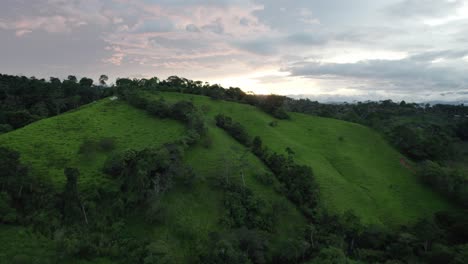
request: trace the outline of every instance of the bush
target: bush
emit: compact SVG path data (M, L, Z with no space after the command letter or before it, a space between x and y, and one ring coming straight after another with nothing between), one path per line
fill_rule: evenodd
M273 175L269 173L264 173L262 174L255 174L255 176L256 180L262 184L267 186L271 186L274 182L274 175Z
M14 129L11 125L7 124L0 124L0 134L9 132L13 130Z
M244 226L250 229L259 229L267 231L272 231L275 219L271 205L268 204L263 200L255 196L253 192L246 187L224 181L222 181L222 187L225 192L223 201L226 211L222 221L226 225L231 228L239 228Z
M222 114L218 114L215 118L216 124L218 127L222 128L226 131L235 139L240 143L246 146L250 146L251 142L250 138L245 129L241 124L237 122L233 122L231 118L223 115Z
M147 105L147 109L150 114L157 116L161 118L165 118L170 116L170 106L165 102L163 98L161 98L157 101L153 101L148 103Z
M78 153L84 155L88 155L92 154L96 152L98 148L98 146L97 142L91 139L85 139L80 146Z
M103 151L107 152L111 151L115 149L115 140L112 138L102 138L99 142L100 149Z
M11 197L5 192L0 192L0 223L13 223L15 222L17 217L16 210L10 206L11 204Z

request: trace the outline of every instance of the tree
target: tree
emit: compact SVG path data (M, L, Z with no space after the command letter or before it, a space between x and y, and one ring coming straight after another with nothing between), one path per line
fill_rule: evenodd
M260 137L256 136L253 140L252 145L252 152L257 156L261 158L263 157L264 153L263 147L262 145L262 141Z
M67 79L71 82L76 83L77 83L77 78L75 76L71 75L69 75Z
M109 79L107 75L101 75L99 78L99 83L102 85L106 85L106 83L108 80Z
M15 209L11 207L11 198L8 193L4 192L0 192L0 223L12 223L16 222L17 214Z
M78 178L80 174L79 170L75 168L67 168L63 171L67 179L65 187L62 195L63 199L63 214L65 221L71 223L75 222L75 219L80 215L82 210L86 223L87 219L85 212L80 200L78 189Z
M91 87L93 83L93 80L89 78L83 77L84 78L80 79L79 84L84 87Z
M310 263L313 264L346 264L350 263L349 261L342 250L338 248L332 247L327 247L329 248L324 248L320 250L319 255Z
M441 236L441 231L437 225L431 220L433 219L423 219L419 221L418 221L415 226L414 228L418 238L420 239L425 252L431 250L432 244L433 242Z
M457 128L457 133L458 137L465 141L468 140L468 121L466 121L464 122L459 124Z
M27 167L22 165L20 161L20 153L16 151L8 149L9 148L0 147L0 191L5 191L9 193L14 196L21 196L23 186L27 180L28 174L29 172Z

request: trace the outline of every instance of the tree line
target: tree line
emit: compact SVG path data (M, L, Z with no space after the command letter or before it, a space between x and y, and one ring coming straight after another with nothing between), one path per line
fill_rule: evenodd
M93 86L93 80L85 77L79 80L75 76L71 75L65 80L61 80L57 78L51 77L49 81L42 79L31 78L7 75L0 74L0 133L7 132L24 126L40 119L54 116L107 96L111 95L111 90L103 86L108 76L101 76L101 85L97 86Z

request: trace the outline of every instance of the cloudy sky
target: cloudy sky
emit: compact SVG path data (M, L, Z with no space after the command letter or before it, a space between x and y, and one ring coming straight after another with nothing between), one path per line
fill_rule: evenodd
M104 73L112 79L119 77L134 77L139 78L157 76L163 78L173 75L239 87L246 91L304 96L325 100L386 99L417 101L440 100L463 100L468 98L468 0L272 0L0 0L0 73L42 77L65 77L70 74L95 78Z

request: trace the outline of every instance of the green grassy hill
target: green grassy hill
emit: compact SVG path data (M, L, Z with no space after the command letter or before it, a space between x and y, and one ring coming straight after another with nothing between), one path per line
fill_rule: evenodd
M30 164L34 174L41 175L61 186L65 181L63 171L65 167L77 167L81 172L80 183L81 187L98 182L102 179L102 167L105 160L111 153L91 152L79 153L81 145L87 140L97 141L108 138L112 139L115 143L115 152L129 148L141 149L149 145L160 145L183 135L185 130L183 125L173 120L156 120L145 112L134 108L121 101L112 101L108 99L104 99L98 102L93 103L59 116L39 121L28 126L0 136L0 145L9 147L20 152L25 163Z
M176 121L151 117L143 111L134 108L121 101L112 101L105 99L71 112L55 117L39 121L23 128L0 136L0 146L7 146L20 152L23 162L30 165L33 173L43 176L55 183L57 189L61 190L65 182L64 167L72 166L80 169L79 188L86 192L96 186L105 184L108 179L101 171L107 157L126 148L140 149L151 146L157 146L180 138L185 132L184 126ZM219 221L224 211L222 203L222 192L214 187L215 178L223 176L227 170L232 181L242 182L240 176L235 170L238 160L245 159L247 167L245 181L246 186L254 191L257 196L271 204L280 204L282 209L276 224L277 241L287 236L301 236L305 220L298 210L287 199L280 195L271 187L266 187L255 180L254 175L269 171L257 158L223 131L215 127L210 127L210 137L212 141L209 147L197 146L190 149L186 156L186 162L192 166L197 176L194 186L190 189L176 185L163 198L161 203L167 205L164 219L161 224L152 226L145 224L143 212L128 217L125 230L128 234L164 243L171 250L174 259L178 262L183 262L192 257L195 250L192 238L196 238L199 243L209 239L209 233L224 229ZM94 152L90 154L79 154L80 146L87 140L99 141L104 138L113 138L117 147L109 152ZM0 252L10 252L9 257L16 256L10 248L33 241L33 237L19 236L24 230L20 228L4 228L0 232L0 236L18 233L18 241L6 241L0 245ZM25 251L34 255L36 248Z
M156 98L161 96L170 101L185 99L193 100L196 104L206 110L206 115L210 117L210 129L216 130L213 119L216 114L221 113L228 115L245 126L249 134L253 136L260 136L266 145L278 152L284 152L286 147L290 147L295 153L295 158L299 163L310 165L314 170L316 177L321 188L321 199L326 208L334 212L342 212L351 209L367 223L378 224L392 226L411 222L421 217L430 215L435 211L447 209L451 207L445 199L422 185L412 173L400 163L402 155L395 150L376 132L364 126L339 120L309 116L303 114L291 113L291 120L277 120L252 106L222 101L216 101L204 96L186 95L175 93L160 93L155 95L147 94ZM269 125L271 121L275 121L279 124L274 127Z
M421 185L408 169L400 164L401 155L387 144L384 139L371 129L355 124L336 120L291 113L291 120L277 120L249 105L213 100L207 97L174 93L147 93L148 97L156 99L163 97L168 101L191 100L203 111L208 124L211 143L197 145L189 149L185 157L186 162L193 167L197 177L192 189L175 185L162 199L166 211L161 224L149 225L144 223L142 213L129 216L125 231L155 241L164 243L177 261L182 262L192 257L198 243L208 240L211 232L223 230L219 220L223 214L222 193L214 184L216 178L230 175L232 181L243 182L236 168L244 159L246 170L245 185L262 199L281 208L274 231L278 241L286 237L300 236L306 221L293 204L269 186L262 185L254 176L269 171L259 160L222 130L216 127L213 117L222 112L244 125L251 136L261 136L264 143L274 151L283 152L287 146L294 151L297 162L311 166L314 170L321 192L321 203L332 212L341 212L351 209L365 222L390 227L411 222L420 217L427 216L436 211L450 208L449 204L436 194ZM107 157L113 153L129 148L140 149L150 146L156 146L180 138L185 132L184 126L176 121L155 118L118 100L104 99L63 115L43 120L9 133L0 135L0 146L7 146L21 152L23 162L31 165L32 172L45 177L53 182L58 189L63 188L65 180L63 173L65 167L72 166L80 169L79 188L85 190L104 183L108 180L102 172L102 167ZM80 148L87 139L97 141L111 137L117 146L111 151L80 154ZM0 235L26 231L2 227ZM13 242L0 243L0 252L6 252ZM277 126L271 126L270 121L277 121Z

